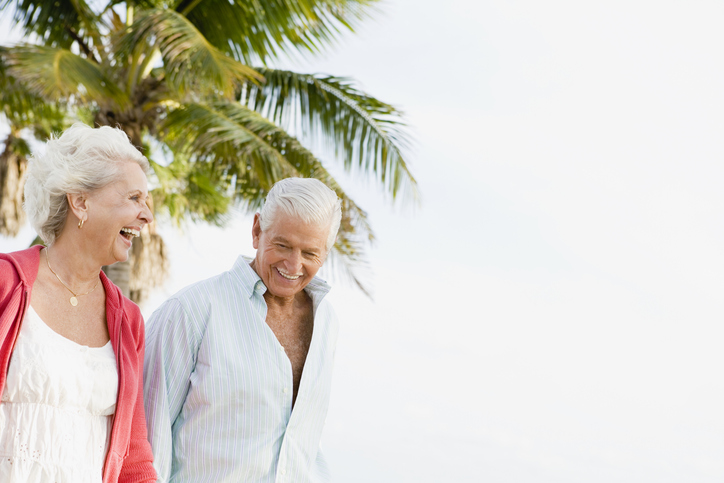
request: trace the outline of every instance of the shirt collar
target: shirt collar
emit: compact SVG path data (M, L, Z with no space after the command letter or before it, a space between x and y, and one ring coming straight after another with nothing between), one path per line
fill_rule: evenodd
M237 259L231 271L235 274L247 298L251 298L256 292L262 297L267 289L265 285L257 273L253 270L249 264L254 259L241 254ZM332 288L323 280L315 276L304 289L312 299L315 307L318 306L321 301Z

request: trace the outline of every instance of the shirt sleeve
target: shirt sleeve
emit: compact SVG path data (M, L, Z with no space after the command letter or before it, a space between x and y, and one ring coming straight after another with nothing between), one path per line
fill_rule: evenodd
M177 299L170 299L153 313L148 323L144 367L144 396L149 441L152 447L154 458L154 466L158 475L158 482L167 482L171 476L173 453L172 444L173 440L172 431L184 405L190 384L190 376L194 369L198 350L202 335Z

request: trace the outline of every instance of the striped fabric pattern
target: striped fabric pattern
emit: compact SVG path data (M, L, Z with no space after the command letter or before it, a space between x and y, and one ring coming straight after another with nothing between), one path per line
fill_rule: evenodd
M189 482L321 483L330 481L328 467L319 447L329 401L333 361L338 328L336 318L328 302L322 301L330 286L315 277L305 289L314 304L314 330L296 402L292 412L292 368L283 348L265 321L267 308L263 297L266 287L244 258L239 257L231 270L183 289L155 311L148 321L144 370L144 396L149 440L153 448L155 466L160 482L184 483Z

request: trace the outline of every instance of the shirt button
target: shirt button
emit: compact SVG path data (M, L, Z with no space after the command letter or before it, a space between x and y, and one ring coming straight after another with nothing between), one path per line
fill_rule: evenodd
M285 351L284 347L280 347L280 352L284 353Z
M281 469L281 473L283 476L286 475L286 469Z
M286 388L283 388L283 393L286 394L288 393L288 388L284 387Z

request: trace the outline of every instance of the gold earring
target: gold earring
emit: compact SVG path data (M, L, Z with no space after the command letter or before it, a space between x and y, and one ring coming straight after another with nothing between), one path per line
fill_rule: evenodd
M78 228L81 229L83 226L85 220L83 219L81 219L78 224Z

